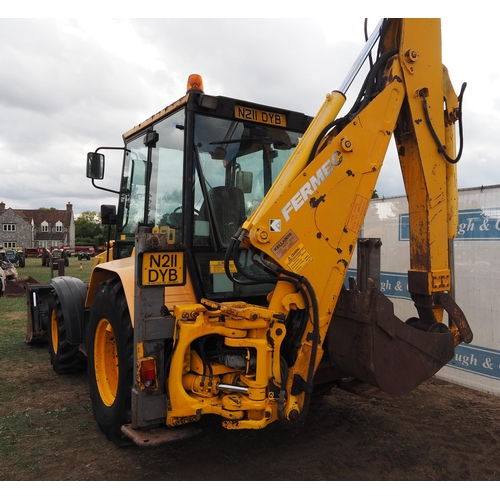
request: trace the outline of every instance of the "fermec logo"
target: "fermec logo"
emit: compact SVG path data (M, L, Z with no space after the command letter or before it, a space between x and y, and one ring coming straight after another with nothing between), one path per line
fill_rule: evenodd
M290 213L293 211L297 212L307 201L312 196L314 192L326 179L333 172L335 167L341 164L342 158L340 151L337 151L333 153L332 157L325 162L304 184L300 189L284 206L281 211L286 221L290 220Z

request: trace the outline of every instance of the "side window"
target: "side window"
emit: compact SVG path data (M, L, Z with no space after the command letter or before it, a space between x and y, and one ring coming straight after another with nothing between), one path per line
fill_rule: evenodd
M182 209L184 145L184 110L182 109L156 125L154 129L159 135L159 140L152 152L153 156L153 169L150 187L149 223L161 231L168 231L176 242L182 241L182 224L184 215Z
M179 243L182 239L182 213L184 128L184 108L156 123L149 132L157 132L157 141L148 146L144 145L144 134L135 138L127 144L128 153L125 160L121 191L121 231L128 241L135 233L139 224L147 223L157 231L172 233L172 239ZM149 159L151 164L148 169Z
M124 208L122 227L122 233L133 235L137 229L139 223L143 221L145 208L146 176L146 164L147 152L146 148L142 146L142 136L128 145L131 153L127 154L121 190L121 203Z

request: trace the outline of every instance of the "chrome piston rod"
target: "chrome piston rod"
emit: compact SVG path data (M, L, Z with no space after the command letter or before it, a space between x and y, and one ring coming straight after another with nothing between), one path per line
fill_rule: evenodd
M384 21L382 18L377 25L375 29L366 43L362 51L354 63L351 69L347 75L339 90L343 95L345 95L370 53L380 36L380 31Z
M220 391L236 392L241 393L248 393L248 387L244 387L227 384L218 384L217 387Z

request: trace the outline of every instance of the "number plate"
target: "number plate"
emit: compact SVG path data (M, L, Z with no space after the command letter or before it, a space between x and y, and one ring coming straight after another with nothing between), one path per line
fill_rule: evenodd
M152 252L143 254L142 263L142 285L147 286L154 285L169 286L185 284L184 259L184 252Z
M237 118L265 124L286 127L286 115L284 114L261 110L260 109L245 107L246 106L235 105L234 115Z

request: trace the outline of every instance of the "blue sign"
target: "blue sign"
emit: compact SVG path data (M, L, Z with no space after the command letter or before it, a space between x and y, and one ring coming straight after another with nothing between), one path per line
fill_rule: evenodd
M489 208L487 209L477 209L459 210L459 222L457 230L457 239L478 240L500 240L500 208ZM399 215L399 235L398 239L401 241L409 241L409 213Z
M407 273L387 272L382 271L380 277L379 289L388 297L411 300L410 294L408 290L408 277ZM346 288L349 288L348 281L349 277L357 278L357 272L353 269L348 269L345 280L345 284Z
M494 379L500 380L500 351L478 346L464 344L460 344L455 349L455 357L446 366Z

